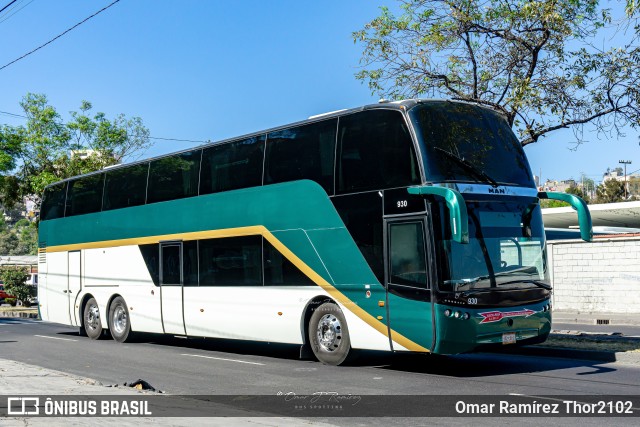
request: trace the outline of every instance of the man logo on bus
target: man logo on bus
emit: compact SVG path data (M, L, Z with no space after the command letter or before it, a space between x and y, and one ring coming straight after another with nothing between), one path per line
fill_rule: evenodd
M537 312L527 309L517 311L507 312L496 311L480 313L478 314L483 317L479 324L496 322L502 320L503 318L516 317L528 317Z

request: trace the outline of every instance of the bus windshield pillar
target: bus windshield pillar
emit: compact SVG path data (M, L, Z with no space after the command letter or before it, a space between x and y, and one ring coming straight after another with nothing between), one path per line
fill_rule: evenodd
M580 230L581 238L586 241L591 241L593 238L592 222L589 210L584 200L577 196L568 193L548 192L539 192L538 195L539 199L548 199L557 200L569 203L576 212L577 212Z
M457 242L465 244L469 242L468 219L466 204L462 196L459 192L449 188L430 186L420 186L416 187L410 187L407 189L410 194L419 195L434 195L442 197L445 199L451 218L451 227L453 240Z

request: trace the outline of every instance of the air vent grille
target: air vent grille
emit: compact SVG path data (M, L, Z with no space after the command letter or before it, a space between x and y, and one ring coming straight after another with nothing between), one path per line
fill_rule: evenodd
M40 242L38 252L38 259L40 264L45 264L46 262L46 252L47 254L46 247L47 247L46 242Z

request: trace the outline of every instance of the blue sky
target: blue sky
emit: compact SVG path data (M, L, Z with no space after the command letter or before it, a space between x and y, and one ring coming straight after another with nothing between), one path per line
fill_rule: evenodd
M44 93L65 119L85 99L93 103L95 111L101 111L112 117L119 113L142 117L152 136L190 140L218 140L304 119L311 115L376 102L378 98L353 76L358 70L361 46L353 44L351 33L379 14L379 5L395 5L394 0L329 0L321 2L248 0L233 2L217 0L122 0L114 6L32 55L0 71L0 111L20 113L18 102L27 92ZM534 174L556 179L579 178L582 173L598 181L607 167L617 167L619 160L632 160L629 172L640 169L640 149L637 133L629 129L626 137L617 139L591 133L587 142L572 152L574 137L571 131L555 133L526 149ZM107 5L112 0L18 0L10 18L5 12L0 17L0 67L45 42ZM148 157L188 148L198 143L154 140L155 144L143 157ZM0 123L20 125L22 121L0 113ZM0 0L0 8L11 1Z

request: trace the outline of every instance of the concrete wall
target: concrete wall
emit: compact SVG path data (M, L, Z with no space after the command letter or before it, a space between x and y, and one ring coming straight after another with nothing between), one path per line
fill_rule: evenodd
M554 310L563 310L587 313L601 313L640 314L640 237L616 237L612 238L599 238L592 242L572 240L568 241L552 241L547 243L549 266L554 289L552 302Z

